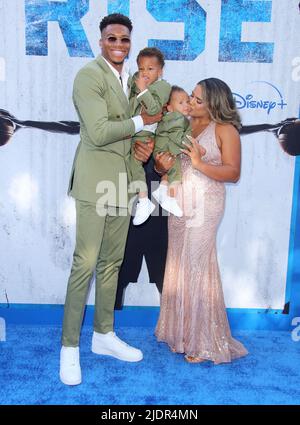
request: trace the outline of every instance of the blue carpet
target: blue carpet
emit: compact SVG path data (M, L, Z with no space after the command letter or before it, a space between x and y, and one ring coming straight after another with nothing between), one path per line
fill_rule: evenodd
M249 355L232 363L215 366L209 362L193 365L185 362L182 355L171 353L165 344L156 342L152 328L117 328L118 335L129 343L141 348L144 353L144 360L139 363L126 363L107 357L97 356L90 351L92 327L83 327L81 342L81 363L83 375L83 383L75 387L67 387L60 383L58 372L61 328L52 326L26 326L8 325L6 341L0 343L0 405L12 405L35 404L42 405L72 404L79 405L129 405L133 404L148 405L172 404L179 405L214 404L227 405L240 404L244 405L255 404L261 405L268 404L300 404L300 342L293 342L289 332L263 331L240 331L233 334L249 349Z

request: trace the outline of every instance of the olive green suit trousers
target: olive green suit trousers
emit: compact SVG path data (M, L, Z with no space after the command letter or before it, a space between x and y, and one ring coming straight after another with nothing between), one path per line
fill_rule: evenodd
M105 206L99 216L95 204L84 201L76 200L76 243L72 268L69 280L65 308L63 328L62 345L74 347L79 345L80 332L82 323L85 306L89 290L91 279L95 271L95 300L94 331L101 333L113 332L114 314L114 308L117 286L119 270L122 263L130 220L130 216L127 209L123 208Z

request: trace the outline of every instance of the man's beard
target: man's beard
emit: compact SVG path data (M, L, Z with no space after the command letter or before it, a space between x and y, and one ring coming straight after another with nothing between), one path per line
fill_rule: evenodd
M126 60L124 60L120 61L116 62L118 61L110 61L115 65L120 65L124 64L124 61Z

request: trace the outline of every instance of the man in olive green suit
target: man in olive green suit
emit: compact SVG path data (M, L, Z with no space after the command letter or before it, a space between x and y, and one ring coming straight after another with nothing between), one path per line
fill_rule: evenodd
M130 37L132 28L131 21L123 15L113 14L104 18L100 24L101 37L100 44L102 55L86 65L79 71L74 81L73 100L80 122L80 142L76 152L70 181L69 192L76 200L76 244L65 304L61 352L60 357L60 380L67 385L77 385L81 383L81 371L79 357L79 342L81 326L91 277L96 269L96 284L94 330L92 342L92 351L97 354L113 356L121 360L133 362L142 360L143 356L142 352L120 340L113 331L114 309L119 269L122 263L130 218L128 211L128 187L130 174L129 161L132 136L143 128L144 124L152 124L160 120L161 114L150 117L147 113L131 118L127 92L131 80L124 66L124 61L129 52L131 43Z

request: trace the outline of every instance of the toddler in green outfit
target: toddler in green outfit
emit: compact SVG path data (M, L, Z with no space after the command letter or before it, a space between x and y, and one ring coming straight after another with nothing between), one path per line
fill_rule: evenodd
M138 72L134 76L129 99L131 112L131 116L139 115L144 110L150 115L154 115L160 112L169 99L171 89L171 85L163 79L161 79L164 65L164 57L161 51L156 48L145 48L139 52L137 58ZM133 220L133 225L139 225L146 221L153 211L155 206L148 197L148 193L145 175L142 162L135 159L133 149L132 149L130 161L130 167L132 175L132 181L135 189L138 193L138 201L135 216ZM143 126L143 130L135 134L132 140L132 147L137 140L147 143L150 138L154 138L157 126L157 124Z

